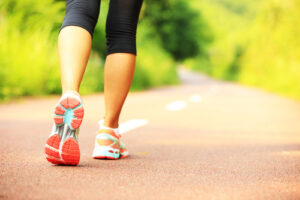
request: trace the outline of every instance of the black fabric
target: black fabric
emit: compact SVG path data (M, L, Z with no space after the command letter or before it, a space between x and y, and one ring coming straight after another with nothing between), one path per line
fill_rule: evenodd
M136 54L136 34L137 26L139 15L143 0L110 0L109 6L109 10L106 22L106 32L107 54L116 53L131 53ZM94 30L97 23L98 18L100 9L101 0L66 0L66 12L64 20L60 30L67 26L77 26L81 27L85 29L93 36Z

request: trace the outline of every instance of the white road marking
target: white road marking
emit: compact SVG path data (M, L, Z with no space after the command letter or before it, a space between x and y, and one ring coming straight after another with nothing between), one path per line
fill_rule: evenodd
M130 120L120 124L119 127L120 134L124 134L124 133L132 130L145 125L148 123L148 120L144 119L134 119Z
M174 102L173 102L167 105L166 108L167 110L172 111L176 111L181 110L186 107L187 103L186 105L186 102L182 101L176 101Z
M195 94L191 96L190 95L189 101L191 102L195 102L195 103L203 101L202 100L202 99L200 95L196 94Z

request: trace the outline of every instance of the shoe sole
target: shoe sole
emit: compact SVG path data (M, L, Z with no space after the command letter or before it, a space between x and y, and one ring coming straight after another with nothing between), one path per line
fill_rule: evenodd
M128 151L121 152L119 149L115 149L110 147L104 146L98 146L94 148L93 155L92 157L95 159L103 159L116 160L121 158L125 158L128 157Z
M118 149L113 148L106 146L98 146L94 148L93 154L93 158L98 159L105 159L116 160L120 158L120 150Z
M54 134L51 134L46 143L45 149L46 159L50 162L54 164L63 165L78 165L80 158L80 153L79 146L77 140L76 131L80 126L82 122L82 119L84 115L84 110L82 105L80 101L73 97L67 97L62 99L59 103L55 108L54 119L55 124L54 125Z
M120 150L120 158L122 159L123 158L127 158L129 155L128 151L121 152Z

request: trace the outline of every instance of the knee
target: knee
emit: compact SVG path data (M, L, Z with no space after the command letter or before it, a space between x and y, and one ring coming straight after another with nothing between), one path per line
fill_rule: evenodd
M94 30L98 20L100 5L100 0L67 0L66 3L66 12L64 20L60 30L65 27L68 26L77 26L81 27L85 29L93 36Z
M107 54L116 53L131 53L136 54L136 36L137 26L139 15L140 10L142 5L143 0L125 0L127 1L119 0L110 0L110 6L107 19L106 26L107 51Z
M114 24L113 26L107 25L106 29L107 49L107 54L116 53L129 53L136 54L136 26L125 25L119 24Z

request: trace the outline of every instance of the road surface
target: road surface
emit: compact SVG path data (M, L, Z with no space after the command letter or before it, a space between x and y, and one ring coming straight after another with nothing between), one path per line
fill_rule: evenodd
M130 158L118 160L95 160L91 158L98 121L104 114L104 101L103 94L84 96L85 116L80 133L81 162L78 167L52 165L46 161L43 153L45 143L52 126L52 110L59 97L55 96L39 98L29 98L21 101L0 106L0 199L108 199L112 200L159 199L226 199L251 199L255 200L300 199L300 103L295 101L259 90L232 83L213 80L200 74L193 73L181 68L179 72L183 85L163 87L129 94L121 115L120 124L126 124L129 120L137 119L146 122L142 127L131 127L132 130L125 132L122 139L126 143L130 153Z

